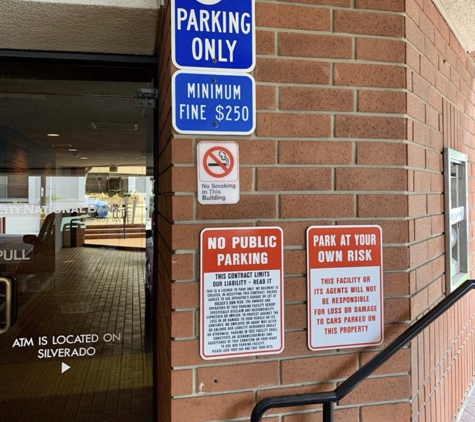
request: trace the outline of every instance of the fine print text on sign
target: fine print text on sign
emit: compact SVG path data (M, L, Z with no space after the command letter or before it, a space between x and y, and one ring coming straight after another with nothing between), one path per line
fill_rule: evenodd
M238 202L240 197L239 178L239 151L238 144L234 142L224 142L218 143L203 141L198 144L198 164L197 168L198 174L198 186L197 190L199 203L204 205L219 204L234 204Z
M255 23L254 0L172 0L171 4L172 20L172 60L177 68L193 68L225 70L251 71L255 64Z
M251 75L243 74L209 73L177 71L172 78L172 123L175 130L180 133L187 134L205 134L244 135L251 134L255 128L255 82Z
M200 353L204 360L280 353L284 349L283 334L283 238L281 229L274 227L265 228L205 229L201 235L201 275L200 294L201 298L200 345Z
M309 349L316 350L356 347L380 344L383 340L383 324L382 256L381 228L377 226L315 226L309 228L307 232L308 298L308 319Z

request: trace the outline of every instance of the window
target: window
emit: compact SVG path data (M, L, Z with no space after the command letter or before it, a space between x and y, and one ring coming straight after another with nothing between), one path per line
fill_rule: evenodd
M468 213L467 156L457 151L450 149L445 149L444 169L445 189L445 217L446 237L445 241L446 259L446 273L448 290L452 291L468 278Z
M0 202L28 202L28 177L23 175L12 175L8 176L0 176Z

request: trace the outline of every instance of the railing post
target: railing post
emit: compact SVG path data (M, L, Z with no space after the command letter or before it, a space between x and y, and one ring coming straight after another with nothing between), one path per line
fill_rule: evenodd
M333 422L333 410L334 410L333 406L333 402L327 402L323 403L323 422Z

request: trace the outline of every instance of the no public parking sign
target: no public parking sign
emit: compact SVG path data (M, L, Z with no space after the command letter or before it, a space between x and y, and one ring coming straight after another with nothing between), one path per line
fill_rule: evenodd
M314 226L307 229L308 321L308 345L311 350L319 350L368 346L382 343L383 335L382 247L381 232L380 226Z
M201 234L201 273L200 294L201 310L200 333L200 353L202 358L207 360L245 356L263 355L280 353L284 349L283 332L283 239L282 230L277 227L263 227L261 228L242 228L204 229Z

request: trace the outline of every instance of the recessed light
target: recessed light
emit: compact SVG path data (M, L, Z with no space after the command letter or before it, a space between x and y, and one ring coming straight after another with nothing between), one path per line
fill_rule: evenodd
M123 122L91 122L91 126L95 129L98 130L102 129L111 130L130 130L135 131L139 128L137 123Z
M79 158L82 160L87 160L88 158L89 157L85 157L83 156Z
M61 136L57 133L48 133L47 136L50 137L58 137Z
M73 148L69 148L68 151L72 152L79 151L77 149Z

